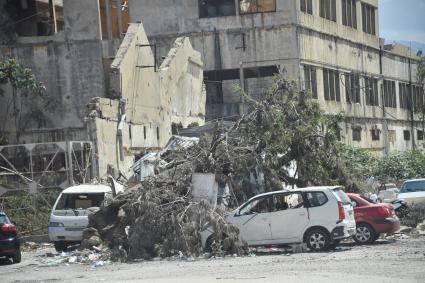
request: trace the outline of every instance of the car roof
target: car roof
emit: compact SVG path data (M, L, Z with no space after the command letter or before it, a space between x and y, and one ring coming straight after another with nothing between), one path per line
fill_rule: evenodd
M420 178L416 179L410 179L403 182L405 183L412 182L421 181L425 181L425 178Z
M111 188L108 186L100 184L85 184L83 185L79 185L70 187L62 191L63 194L85 193L100 193L105 192L103 193L112 192Z
M331 189L331 190L340 188L341 189L345 188L341 186L313 186L311 187L299 188L291 190L283 190L275 191L259 194L251 198L252 199L259 197L271 195L280 193L297 192L304 192L319 191L323 191L327 189Z

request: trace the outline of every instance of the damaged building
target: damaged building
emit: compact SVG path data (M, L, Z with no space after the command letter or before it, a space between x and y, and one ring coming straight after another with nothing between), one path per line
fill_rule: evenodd
M142 20L151 41L156 43L158 61L165 54L176 37L184 35L190 37L193 47L201 53L205 66L204 77L207 93L206 119L233 119L250 109L238 90L240 88L254 98L260 98L264 88L270 85L273 74L284 71L292 78L296 79L302 89L307 91L330 113L345 112L345 122L342 126L341 138L345 143L370 150L378 154L385 154L391 151L411 149L423 144L424 136L420 117L423 105L423 90L418 82L416 72L419 57L412 53L410 49L397 44L388 46L379 36L379 9L378 0L223 0L165 0L161 1L129 0L131 21Z
M2 58L16 58L18 63L32 70L36 77L47 87L44 96L54 104L52 112L41 108L39 118L21 128L18 140L13 123L8 123L0 129L8 139L0 147L1 178L16 187L24 184L29 187L66 187L74 183L86 182L95 178L105 178L107 173L118 172L124 175L134 161L134 153L146 150L158 150L165 145L175 129L205 123L205 88L203 82L203 64L200 54L192 48L190 41L183 37L175 39L159 65L155 57L155 46L147 40L142 23L129 23L129 1L113 0L22 0L18 1L0 0L0 21L5 24L1 26L0 49ZM10 95L0 96L1 118L3 122L11 118L6 108L10 103ZM31 107L23 115L30 115ZM5 86L5 92L11 91Z

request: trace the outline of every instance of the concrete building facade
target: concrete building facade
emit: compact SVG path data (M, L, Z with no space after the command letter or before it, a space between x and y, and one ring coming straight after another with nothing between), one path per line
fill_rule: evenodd
M204 78L207 89L207 119L225 118L230 120L247 109L236 89L241 88L254 97L260 97L263 89L269 85L273 74L285 70L289 77L298 81L301 88L310 92L329 113L345 112L345 120L341 137L347 144L368 149L381 155L394 150L406 150L423 144L423 124L421 120L423 104L423 92L417 81L416 71L418 59L409 49L398 45L385 45L384 40L379 38L379 11L378 0L169 0L160 1L142 0L130 0L130 19L134 21L143 20L149 38L157 45L159 61L175 37L184 35L190 37L193 46L201 53L205 66Z
M192 48L190 41L183 37L173 40L160 66L155 59L154 47L149 41L141 23L129 24L129 12L128 1L120 0L0 0L0 23L12 23L0 26L0 58L13 57L22 65L31 69L36 76L46 87L45 98L54 103L52 110L41 109L42 116L36 124L33 119L22 130L20 141L15 138L16 128L13 123L2 123L11 119L9 87L3 85L7 94L0 97L0 124L6 126L0 128L0 134L6 133L7 142L0 145L0 167L10 171L0 170L0 184L3 177L23 181L13 172L19 172L30 180L38 179L40 185L65 187L75 182L85 182L94 177L106 177L108 169L117 169L123 173L131 167L135 154L147 150L162 148L171 136L174 128L185 127L191 124L203 125L205 118L205 88L203 84L203 64L200 54ZM27 105L26 110L31 111L34 105ZM52 174L47 183L47 171ZM85 177L76 179L72 176Z

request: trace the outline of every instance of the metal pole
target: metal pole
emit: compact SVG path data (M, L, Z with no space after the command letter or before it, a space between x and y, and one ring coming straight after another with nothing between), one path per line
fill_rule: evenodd
M241 62L239 63L240 83L241 97L240 114L243 115L245 114L245 97L244 99L245 91L245 82L243 66L243 62Z

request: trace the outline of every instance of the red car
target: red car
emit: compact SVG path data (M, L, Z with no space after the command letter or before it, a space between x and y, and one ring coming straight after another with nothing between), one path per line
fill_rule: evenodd
M394 211L394 207L390 204L375 204L371 203L357 194L347 193L347 195L351 200L354 207L354 213L356 224L356 234L352 238L358 243L364 244L376 241L381 233L391 233L397 231L400 227L400 222Z

